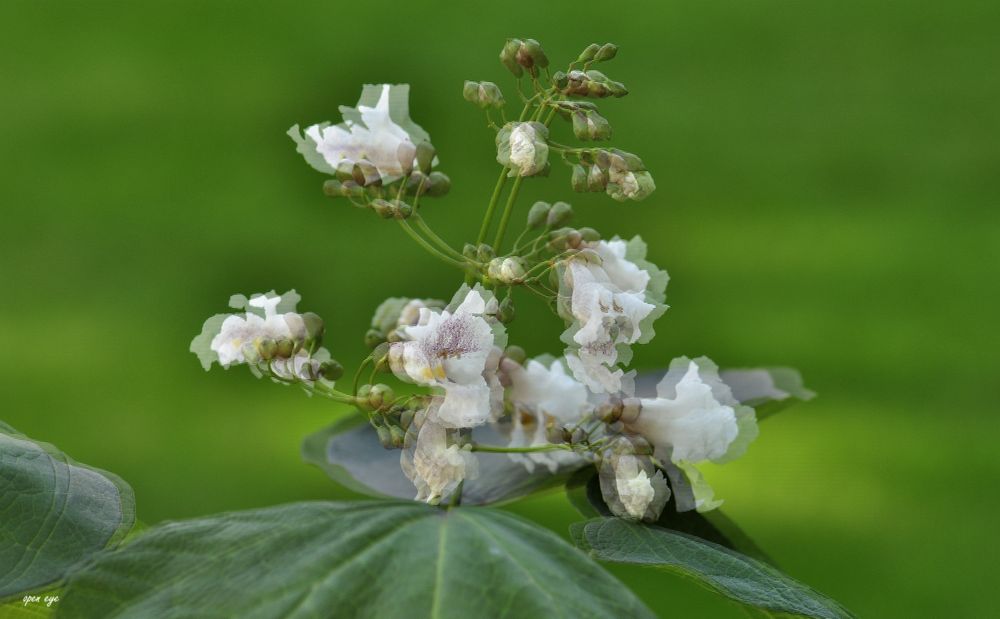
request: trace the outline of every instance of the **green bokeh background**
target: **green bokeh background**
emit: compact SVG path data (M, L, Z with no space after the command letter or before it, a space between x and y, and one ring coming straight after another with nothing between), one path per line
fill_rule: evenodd
M512 82L495 58L505 36L537 37L559 65L592 41L615 40L622 50L606 71L631 87L632 95L601 104L622 148L640 154L658 180L658 193L640 205L570 192L566 170L525 183L518 222L533 199L572 200L580 224L649 240L651 258L670 272L669 309L653 343L636 350L638 367L664 366L672 356L708 354L725 367L786 363L801 369L820 398L763 423L761 436L742 461L707 472L730 513L787 571L869 617L985 617L995 613L997 483L996 358L1000 240L998 2L778 1L461 3L61 2L9 0L0 5L0 321L2 418L27 434L55 443L82 461L117 472L135 487L141 519L149 523L289 501L349 496L299 459L299 439L329 421L341 409L236 371L204 373L186 347L206 316L225 310L229 294L293 288L328 321L330 347L351 371L365 352L360 340L375 304L390 294L449 297L460 278L414 246L396 225L322 196L322 176L305 166L284 133L290 125L337 118L336 105L355 102L363 82L410 82L412 117L430 132L454 187L450 195L426 206L425 218L456 245L473 237L497 172L491 130L460 94L463 79L495 80L513 98ZM615 570L662 616L739 617L741 612L688 582L658 572ZM525 294L510 336L533 353L558 351L559 324ZM563 534L576 515L561 494L553 494L511 506Z

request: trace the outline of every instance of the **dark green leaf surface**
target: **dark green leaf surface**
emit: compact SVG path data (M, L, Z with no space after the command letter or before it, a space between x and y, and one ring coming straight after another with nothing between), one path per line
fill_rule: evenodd
M403 473L400 464L400 450L382 448L375 432L361 414L346 417L304 439L302 447L303 458L326 472L331 478L354 491L371 496L412 499L417 489ZM479 465L479 477L465 481L462 497L462 505L483 505L507 502L527 495L533 492L562 485L571 473L581 465L566 467L554 474L544 467L536 467L532 473L506 454L481 452L476 454ZM488 425L474 429L473 439L486 444L503 444L508 440L500 436Z
M650 617L650 611L621 583L617 581L593 561L549 531L507 513L484 508L439 509L412 502L368 501L300 503L167 524L149 530L121 550L105 553L70 579L58 616L87 619L156 617L160 619L203 616L257 619L319 617L435 618L502 617Z
M25 592L37 590L63 578L69 569L86 557L121 540L133 526L135 517L134 498L131 488L116 476L76 463L53 446L32 440L0 422L0 598L16 597Z
M687 576L731 599L760 610L823 619L841 619L854 616L834 601L760 562L720 546L692 536L654 526L643 525L612 518L599 518L572 525L571 533L577 545L599 559L612 562L636 564L661 568Z

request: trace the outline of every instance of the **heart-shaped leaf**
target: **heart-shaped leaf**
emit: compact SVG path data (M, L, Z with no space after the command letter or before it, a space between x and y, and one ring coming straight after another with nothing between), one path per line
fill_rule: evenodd
M0 422L0 600L39 589L62 579L73 566L93 553L119 542L133 526L135 518L134 497L131 488L116 476L75 462L53 446L32 440Z
M508 513L485 508L440 509L413 502L367 501L363 502L309 502L220 515L154 527L118 551L105 553L71 577L58 614L81 619L152 617L164 619L207 615L261 619L339 616L392 618L543 617L651 617L651 613L629 590L588 557L547 530Z
M655 526L644 525L613 518L599 518L572 525L571 533L578 546L596 558L611 562L635 564L657 567L685 575L729 598L756 609L813 618L840 619L854 617L851 613L836 602L781 573L768 565L721 546L693 536Z
M355 413L306 438L303 442L302 453L305 460L323 469L331 478L354 491L376 497L413 498L417 491L410 480L404 475L400 466L400 450L382 448L375 432L362 415ZM476 454L479 463L479 477L465 481L461 501L463 505L482 505L508 502L539 490L561 486L571 474L583 464L565 466L554 474L544 467L537 467L531 473L519 462L513 460L505 454L480 452ZM489 426L474 428L473 439L484 444L502 444L506 441Z

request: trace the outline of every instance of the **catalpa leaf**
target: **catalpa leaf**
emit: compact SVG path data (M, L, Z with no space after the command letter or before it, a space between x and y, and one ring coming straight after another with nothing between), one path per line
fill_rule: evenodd
M659 527L629 522L614 518L598 518L572 525L571 534L578 547L588 552L595 558L611 562L643 565L660 568L687 576L722 595L759 611L822 619L842 619L854 617L849 611L835 601L788 577L772 567L724 547L693 536Z
M117 476L77 463L51 445L33 440L19 433L6 424L0 423L0 599L21 597L25 593L37 591L64 578L75 565L95 552L120 542L133 526L135 519L134 497L131 488Z
M549 531L511 514L486 508L440 509L413 502L368 501L360 502L309 502L213 516L154 527L118 551L102 554L85 569L71 576L58 615L84 619L156 617L162 619L211 615L254 619L344 616L387 619L424 617L464 619L470 617L652 617L650 611L623 585L585 555Z

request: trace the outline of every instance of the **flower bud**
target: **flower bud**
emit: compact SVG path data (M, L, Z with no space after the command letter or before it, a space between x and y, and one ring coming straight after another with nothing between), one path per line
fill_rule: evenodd
M412 206L407 203L400 200L393 200L392 203L394 210L393 217L397 219L408 219L412 214Z
M515 308L512 299L508 296L501 301L496 316L498 321L506 325L513 321L515 314Z
M553 204L547 215L546 224L549 227L556 227L563 226L572 220L574 214L571 205L561 201Z
M567 441L563 427L555 425L546 426L546 438L548 442L555 444L561 444Z
M477 258L477 248L474 244L470 243L465 243L462 249L462 255L467 258L474 260Z
M429 174L436 154L436 150L431 143L425 140L420 142L416 147L415 157L419 170L425 174Z
M334 360L327 360L329 361L322 362L319 370L322 377L330 381L335 381L342 377L344 372L343 366L338 362Z
M509 168L509 176L532 176L547 173L549 148L547 143L548 135L548 128L543 124L536 122L510 122L503 126L496 135L497 155L497 162Z
M376 166L368 160L359 160L353 165L352 176L354 180L358 185L366 186L381 185L381 177Z
M435 171L428 176L428 182L425 186L427 195L434 197L439 197L447 194L450 190L451 182L448 176L441 172Z
M552 75L552 80L557 89L562 90L566 89L568 85L569 81L569 77L564 71L558 71Z
M392 425L394 426L389 426L392 447L398 449L404 447L405 437L405 431L398 426Z
M352 180L347 180L342 183L342 194L346 197L358 199L365 197L365 191L364 187L356 183ZM361 205L362 209L365 206Z
M589 191L594 192L604 191L608 184L608 173L602 169L599 165L595 164L590 168L587 180L587 184Z
M385 384L379 383L371 387L367 395L368 405L374 410L378 410L394 399L394 393L391 387Z
M515 284L521 282L525 274L525 270L521 259L517 257L512 256L510 257L497 257L490 261L487 266L487 274L489 278L503 284Z
M400 417L399 422L400 426L403 430L407 430L411 426L416 413L416 410L412 408L406 408L400 413Z
M571 179L571 186L574 192L584 192L588 191L587 178L588 174L586 169L582 165L576 164L572 166Z
M489 108L502 108L505 104L505 100L501 91L495 83L489 82L478 82L466 81L463 90L463 97L469 101L484 109Z
M640 399L632 397L633 398L627 398L622 401L622 412L620 418L624 423L633 423L638 417L642 408Z
M520 78L523 74L523 70L517 59L517 55L521 47L522 42L516 38L507 40L499 56L501 61L508 70L516 77Z
M612 43L606 43L598 49L594 56L594 61L599 62L607 61L612 59L617 55L618 47Z
M519 364L523 364L526 359L526 352L521 346L511 345L506 348L504 352L505 357L514 361Z
M336 179L343 182L353 179L354 167L354 162L349 159L342 159L337 165L335 172Z
M406 185L406 193L416 196L421 196L425 194L429 186L428 176L418 170L412 173L407 180Z
M327 179L323 185L323 190L324 194L330 197L341 197L344 195L344 191L342 183L335 179Z
M269 360L275 357L277 353L277 344L272 338L261 338L255 341L254 346L255 349L260 358L265 360Z
M379 425L375 425L375 429L380 443L385 449L394 449L393 438L391 432L387 427Z
M527 225L529 229L536 229L541 227L546 224L546 219L552 206L549 203L541 201L537 201L530 209L527 218Z
M476 250L476 256L478 262L485 263L490 262L496 255L493 249L490 245L483 243L478 246Z
M367 331L364 338L365 344L368 348L373 348L386 341L386 335L378 329L372 328Z
M521 43L520 47L515 56L517 63L530 71L532 75L537 75L537 68L546 68L549 62L539 42L533 39L526 39Z
M294 342L289 339L283 339L276 342L275 356L281 358L289 358L294 354L296 347Z
M598 52L602 47L596 43L592 43L585 48L578 57L576 61L578 63L586 63L594 60Z
M596 229L588 227L578 229L584 241L589 242L595 242L600 240L600 234Z
M394 218L395 213L395 208L392 203L387 200L379 198L371 201L369 205L381 218L386 219Z

